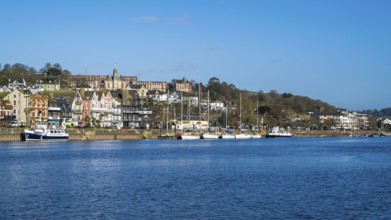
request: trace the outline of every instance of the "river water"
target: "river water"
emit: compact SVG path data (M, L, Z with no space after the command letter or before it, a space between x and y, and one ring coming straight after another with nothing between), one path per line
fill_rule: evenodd
M104 141L82 142L75 141L57 142L20 142L0 143L0 219L185 219L287 219L391 219L391 137L383 138L298 138L282 139L167 141L148 140L138 141Z

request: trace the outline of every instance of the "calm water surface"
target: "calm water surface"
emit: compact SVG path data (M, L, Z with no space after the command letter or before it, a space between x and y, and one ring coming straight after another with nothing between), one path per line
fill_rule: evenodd
M191 141L107 141L85 142L28 142L0 143L0 219L135 219L139 218L156 219L181 219L185 218L208 219L337 219L391 219L391 138L385 138L300 138L282 139Z

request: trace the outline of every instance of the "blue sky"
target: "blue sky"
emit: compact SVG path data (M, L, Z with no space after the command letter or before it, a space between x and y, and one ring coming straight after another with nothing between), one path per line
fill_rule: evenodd
M389 87L391 79L391 1L339 0L322 1L304 0L158 0L121 1L105 0L61 0L43 1L1 0L0 5L0 61L1 65L20 63L39 69L47 63L59 63L74 74L107 75L112 73L112 69L116 66L120 75L137 75L141 81L149 80L168 81L185 77L206 83L212 77L216 77L241 89L268 92L275 89L280 93L286 92L322 100L337 107L358 110L391 107Z

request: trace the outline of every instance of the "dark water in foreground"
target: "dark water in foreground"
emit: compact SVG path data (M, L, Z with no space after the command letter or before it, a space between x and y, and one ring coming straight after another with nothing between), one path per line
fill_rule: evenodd
M0 143L0 219L133 219L137 218L162 219L194 218L199 219L265 219L276 218L313 219L391 219L391 138L301 138L283 139L191 141L124 141Z

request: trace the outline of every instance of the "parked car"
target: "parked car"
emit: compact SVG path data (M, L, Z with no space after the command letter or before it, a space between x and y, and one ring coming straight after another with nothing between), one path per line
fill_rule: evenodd
M18 127L21 125L17 122L19 121L11 121L8 125L8 127Z

